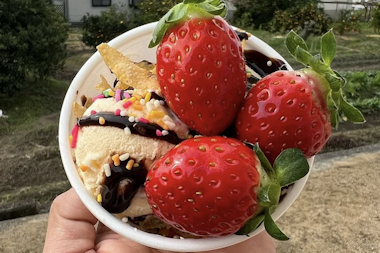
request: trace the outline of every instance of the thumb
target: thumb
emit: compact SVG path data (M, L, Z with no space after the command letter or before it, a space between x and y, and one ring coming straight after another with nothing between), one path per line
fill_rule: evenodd
M59 252L63 253L86 252L94 252L94 244L96 233L94 225L96 224L97 220L87 209L83 204L74 190L71 189L66 192L58 196L53 202L50 211L44 249L43 253L51 253Z

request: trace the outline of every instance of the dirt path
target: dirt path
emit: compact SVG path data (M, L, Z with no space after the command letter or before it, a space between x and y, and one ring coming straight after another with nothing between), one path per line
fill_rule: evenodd
M279 224L291 239L286 242L278 242L278 253L359 253L380 252L380 215L379 211L380 201L378 194L380 190L380 152L375 153L364 153L345 160L334 162L328 170L318 172L313 171L303 191L292 207L279 219Z
M57 136L58 132L58 118L59 114L55 113L46 117L42 117L26 130L18 132L11 136L0 136L0 220L35 214L48 211L50 205L55 196L66 190L69 186L61 161L59 152Z

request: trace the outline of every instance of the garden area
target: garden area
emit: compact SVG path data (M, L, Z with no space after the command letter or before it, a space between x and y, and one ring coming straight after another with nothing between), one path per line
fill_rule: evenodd
M117 5L98 16L86 15L83 19L83 25L79 27L71 26L53 12L53 8L44 6L45 0L34 1L33 6L26 1L20 5L1 2L1 8L9 8L9 12L19 17L31 15L37 19L31 22L36 26L27 25L28 19L12 19L7 26L1 26L0 32L7 39L0 43L0 58L7 59L12 56L12 61L2 61L0 96L0 144L0 204L0 220L33 214L47 211L53 197L69 187L60 159L57 137L60 108L67 89L78 70L95 51L95 46L141 24L154 21L164 13L177 1L142 1L138 11L147 15L134 15ZM320 35L333 27L338 42L337 55L331 66L346 78L347 82L344 92L346 98L364 113L368 123L361 125L346 123L343 117L339 130L335 130L331 139L323 152L346 149L380 142L380 60L380 20L380 5L372 10L372 21L361 21L362 12L343 14L339 20L324 19L313 0L304 4L278 0L274 11L272 6L262 7L276 14L268 20L268 14L244 11L247 1L239 1L235 19L231 20L232 24L245 30L263 40L284 56L291 66L296 69L302 66L286 50L284 42L287 32L292 29L302 32L303 22L295 13L311 10L303 15L316 22L315 28L307 37L306 42L311 52L316 54L320 49ZM44 10L44 15L37 17L29 13ZM10 56L6 54L4 48L11 48ZM14 27L18 28L19 33L11 33ZM295 5L298 9L284 8ZM256 25L252 20L261 20Z

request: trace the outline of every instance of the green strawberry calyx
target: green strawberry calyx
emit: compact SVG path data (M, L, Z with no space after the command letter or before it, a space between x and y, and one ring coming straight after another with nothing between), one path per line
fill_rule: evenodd
M176 5L172 8L160 19L153 32L152 38L149 45L149 49L159 44L165 34L167 30L182 22L183 21L191 19L192 17L205 18L211 18L214 16L218 15L224 18L227 13L227 6L223 0L184 0L183 2Z
M308 162L302 151L296 148L287 149L281 152L274 162L273 167L257 144L253 145L249 143L244 143L254 150L260 161L261 165L259 170L260 176L260 189L258 194L258 198L260 207L256 214L235 234L242 235L247 235L258 228L260 224L264 223L264 226L269 235L278 240L287 240L289 239L278 227L271 216L274 212L279 203L282 188L291 184L302 178L308 174L310 169Z
M354 123L364 123L365 121L364 117L360 111L346 101L343 95L342 91L347 81L337 72L331 69L331 65L336 53L337 43L333 31L331 29L321 37L321 48L320 53L314 56L310 54L306 42L297 34L293 31L289 32L286 38L286 45L290 54L294 57L301 63L307 67L301 71L307 74L315 75L315 72L324 78L322 82L324 87L320 87L323 89L327 89L327 96L326 100L331 116L331 125L335 128L337 128L339 123L339 116L341 111L347 118L347 119Z

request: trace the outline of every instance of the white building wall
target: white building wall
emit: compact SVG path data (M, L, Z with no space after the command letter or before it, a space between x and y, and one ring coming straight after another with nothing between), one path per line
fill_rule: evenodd
M98 15L103 11L107 10L110 7L106 6L104 7L92 6L92 0L66 0L66 12L67 10L66 17L67 17L69 22L72 23L77 23L81 21L82 17L88 13L91 15ZM123 4L127 6L128 6L129 0L111 0L111 4Z
M325 13L332 18L335 19L339 18L340 12L340 10L344 9L351 10L353 9L353 0L322 0L322 2L323 4ZM324 1L330 2L328 1L341 2L343 3L323 3Z

